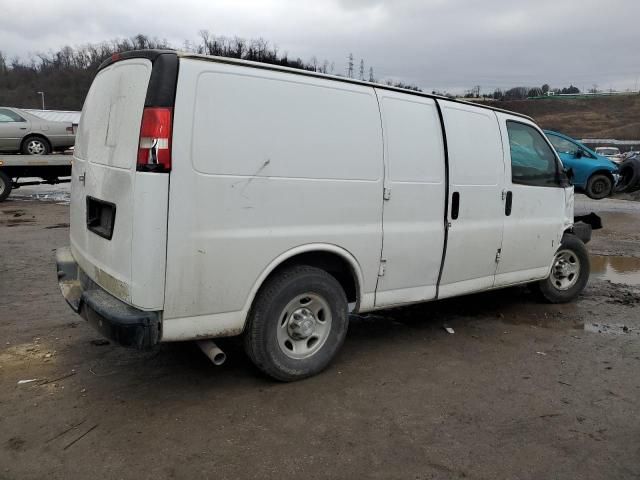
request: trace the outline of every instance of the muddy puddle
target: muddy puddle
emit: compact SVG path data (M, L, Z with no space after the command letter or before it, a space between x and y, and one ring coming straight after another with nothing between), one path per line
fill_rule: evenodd
M23 186L12 191L10 199L24 201L26 200L30 201L34 200L38 201L55 202L68 204L70 200L70 183L63 183L55 185L35 185ZM25 178L24 181L39 180L32 178Z
M640 258L621 256L610 256L590 255L591 271L591 277L602 280L608 280L614 283L619 283L634 286L640 286Z

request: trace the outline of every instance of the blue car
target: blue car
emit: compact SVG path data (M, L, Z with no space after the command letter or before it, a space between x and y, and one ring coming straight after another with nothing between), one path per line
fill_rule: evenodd
M583 144L572 138L557 132L545 130L545 134L557 152L565 168L573 171L572 182L576 189L583 192L592 199L601 199L610 195L613 191L618 178L618 167L614 162L590 149Z

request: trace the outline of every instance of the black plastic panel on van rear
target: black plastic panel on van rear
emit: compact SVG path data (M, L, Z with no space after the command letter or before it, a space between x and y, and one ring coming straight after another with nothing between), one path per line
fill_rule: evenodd
M167 50L138 50L114 54L103 62L98 69L99 71L119 61L136 58L142 58L151 60L153 67L145 100L145 107L173 107L175 102L175 98L178 70L178 58L175 51Z

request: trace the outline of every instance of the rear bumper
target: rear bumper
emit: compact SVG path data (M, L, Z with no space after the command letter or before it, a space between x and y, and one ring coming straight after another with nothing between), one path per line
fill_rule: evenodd
M121 345L144 350L152 347L158 343L160 338L160 317L159 312L153 312L143 311L124 303L111 295L94 282L82 271L73 257L70 248L64 248L56 250L56 259L58 282L63 296L72 309L78 313L105 337Z

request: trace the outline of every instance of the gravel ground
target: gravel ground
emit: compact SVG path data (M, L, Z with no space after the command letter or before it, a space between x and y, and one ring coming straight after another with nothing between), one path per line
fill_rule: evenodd
M68 243L68 206L58 197L40 202L17 196L0 207L0 479L173 478L390 478L415 479L448 478L589 479L640 477L640 290L595 276L582 296L571 305L540 304L526 286L353 318L346 345L332 366L320 376L292 384L275 383L257 373L233 338L220 342L230 358L223 367L214 367L192 343L164 345L152 352L142 353L107 344L82 320L69 310L57 289L52 250ZM589 249L595 254L640 257L640 203L615 200L592 202L579 196L576 211L600 213L606 228L595 233ZM448 334L442 326L452 327L456 334Z

